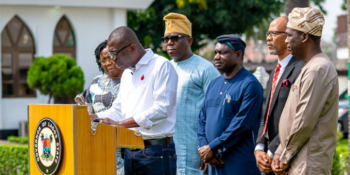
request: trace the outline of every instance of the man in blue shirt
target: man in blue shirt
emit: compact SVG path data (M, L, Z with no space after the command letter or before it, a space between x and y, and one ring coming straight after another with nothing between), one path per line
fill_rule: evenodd
M263 92L262 86L252 73L246 70L243 66L243 60L245 44L238 35L222 35L217 38L218 43L216 44L214 62L216 67L225 73L211 82L208 88L204 105L200 113L198 129L199 147L198 152L201 159L205 162L210 164L209 169L209 175L224 175L228 174L233 175L256 175L261 174L256 165L254 150L262 112Z
M174 139L177 156L177 175L202 175L203 172L200 168L201 162L197 152L198 146L197 134L196 133L198 125L198 115L203 105L206 91L211 81L220 75L218 71L213 64L192 52L191 47L193 40L191 36L192 32L191 27L191 22L184 15L176 13L170 13L164 17L166 28L163 39L165 48L172 60L171 62L175 69L178 75L177 95L176 104L176 119ZM205 169L204 163L202 163L201 169Z

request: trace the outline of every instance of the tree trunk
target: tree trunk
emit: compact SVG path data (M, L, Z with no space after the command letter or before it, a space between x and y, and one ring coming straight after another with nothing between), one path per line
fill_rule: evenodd
M75 104L74 97L70 97L58 96L54 96L54 104Z
M348 60L349 64L348 65L348 69L350 69L350 41L350 0L347 0L347 5L346 3L347 9L347 23L348 39L348 48L349 56ZM348 159L348 174L350 171L350 159ZM348 112L348 122L350 122L350 116ZM350 75L349 73L349 78L348 82L349 82L348 84L350 85ZM350 132L348 132L348 138L350 138ZM348 127L350 130L350 123L348 123ZM348 93L349 95L349 86L348 88ZM349 144L349 149L350 147L350 142L347 144ZM349 101L350 99L350 97L348 96ZM350 108L350 103L349 106ZM348 140L350 141L350 139Z
M287 0L286 5L286 15L287 17L289 13L296 7L308 7L309 5L309 0Z
M48 103L49 105L52 97L52 94L50 93L49 92L49 98Z

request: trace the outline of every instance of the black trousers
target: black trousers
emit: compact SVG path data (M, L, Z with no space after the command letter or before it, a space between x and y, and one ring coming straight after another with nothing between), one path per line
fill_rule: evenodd
M143 150L137 149L135 150L125 149L124 161L124 165L125 175L176 175L176 156L175 145L176 144L172 143L167 145L167 144L148 147Z

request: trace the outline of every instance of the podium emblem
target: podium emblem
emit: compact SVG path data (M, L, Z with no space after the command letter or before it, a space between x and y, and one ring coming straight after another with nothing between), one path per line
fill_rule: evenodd
M38 167L42 174L46 175L55 174L59 167L62 155L61 135L59 129L53 120L49 118L43 118L38 124L35 131L34 144L34 150L35 160Z

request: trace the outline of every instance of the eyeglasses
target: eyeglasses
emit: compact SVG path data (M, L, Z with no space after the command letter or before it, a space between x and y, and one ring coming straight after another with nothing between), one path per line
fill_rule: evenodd
M285 31L269 31L271 32L266 32L266 36L267 38L271 35L273 38L276 37L277 34L280 33L285 33Z
M111 62L112 60L110 57L108 58L97 61L101 64L106 64L107 62Z
M162 39L164 43L168 43L170 39L172 42L177 42L179 38L189 37L186 35L176 35L174 36L166 37L162 37Z
M125 49L126 48L132 45L132 43L130 43L130 44L117 51L107 51L108 55L112 58L117 59L117 57L118 53L119 53Z

